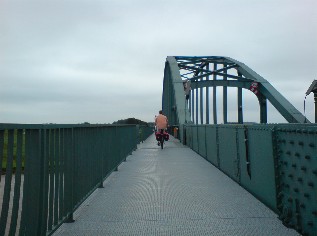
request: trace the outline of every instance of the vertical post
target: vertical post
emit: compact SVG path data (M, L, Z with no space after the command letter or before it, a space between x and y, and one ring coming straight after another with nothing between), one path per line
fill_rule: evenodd
M238 88L238 123L241 124L243 123L243 114L242 99L242 88ZM238 76L241 77L242 77L242 75L237 69Z
M227 86L223 86L223 121L225 125L227 122ZM225 69L224 70L224 72L225 76L223 76L223 80L226 81L227 79L227 75L226 77L227 71L227 69ZM226 66L226 64L223 64L223 67L225 68Z
M76 154L75 151L76 149L75 144L76 146L74 132L75 132L79 130L74 131L74 128L72 128L67 130L67 139L63 140L66 142L66 147L67 152L65 157L67 162L67 168L66 166L67 171L65 177L65 200L66 198L68 199L64 202L67 203L67 218L65 222L66 223L74 223L73 214L75 202L74 197L75 197L74 190L75 173L74 172L76 168L74 165L75 165ZM77 164L77 159L76 162Z
M16 229L18 217L19 209L22 206L19 206L20 196L21 179L22 169L22 160L23 140L23 130L18 128L17 132L16 147L17 147L16 154L16 168L15 177L14 196L13 203L12 212L9 235L16 235ZM1 133L0 133L1 136L3 134ZM0 163L2 163L1 159ZM1 142L0 145L1 147Z
M100 182L98 188L104 188L103 183L104 171L103 166L104 168L105 149L105 141L104 143L105 138L104 135L105 131L105 127L98 127L98 139L99 143L98 143L100 150L101 148L100 153L101 153L99 157L100 159ZM138 124L136 127L137 131L138 129ZM133 139L136 141L137 139L138 138ZM136 143L135 145L137 145Z
M260 106L260 123L267 123L267 104L266 99L261 93L258 97Z
M214 124L217 124L217 95L216 97L217 91L216 86L214 86L213 89L213 114ZM218 70L217 69L217 65L218 64L214 63L214 71ZM213 80L217 80L217 76L214 72L213 79Z
M25 157L24 182L23 195L22 210L21 223L19 235L42 235L42 233L38 231L40 223L40 215L42 204L43 199L41 195L41 185L43 177L41 174L43 168L42 164L41 151L41 129L31 129L26 131L25 140Z
M314 92L314 96L315 110L315 123L317 123L317 92Z
M1 213L0 222L0 235L5 235L6 227L8 219L9 213L8 215L9 209L9 205L11 194L10 195L11 189L11 184L13 172L13 159L14 152L13 154L14 140L14 129L9 129L7 135L7 162L5 180L4 189L2 205L0 213ZM2 161L1 163L1 169L2 167Z
M209 124L209 88L210 87L206 86L206 124ZM206 68L207 71L209 71L209 63L207 63ZM207 82L209 79L209 74L206 78Z
M40 209L42 209L40 213L39 214L39 229L38 233L39 235L44 234L47 230L47 218L48 212L47 203L48 195L49 165L47 155L48 150L47 139L47 130L43 128L42 127L40 134L40 146L41 144L40 152L42 165L41 172L41 178L42 176L41 185L41 191L40 196L42 196L42 198L40 204Z
M54 180L54 216L53 220L55 226L56 225L58 224L58 213L59 187L58 188L60 180L59 178L60 176L60 152L60 145L59 141L60 135L60 130L61 129L57 128L55 129L54 130L54 134L55 132L54 139L54 162L53 162L55 167Z
M192 101L192 97L190 93L190 96L188 100L188 105L187 103L189 112L189 117L191 117L191 111ZM188 92L191 93L191 92L192 91Z
M191 99L190 97L191 101L191 108L192 120L193 124L195 119L193 118L195 117L194 112L194 103L195 105L194 100L194 90L191 90Z
M200 123L203 124L203 88L200 88ZM203 78L201 78L200 81L203 81Z
M199 100L198 97L199 99L198 95L198 91L199 91L197 87L196 88L195 92L196 90L196 124L198 124L198 102ZM197 84L198 80L196 80L196 84L199 85Z
M241 124L243 123L243 116L242 101L242 88L238 88L238 123Z

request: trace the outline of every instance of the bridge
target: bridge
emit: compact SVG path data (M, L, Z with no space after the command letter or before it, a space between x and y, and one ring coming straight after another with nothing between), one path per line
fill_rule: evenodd
M317 231L317 126L311 123L266 80L242 63L231 58L210 56L202 57L167 57L164 72L162 110L168 117L171 127L178 131L162 151L156 144L153 135L153 127L134 125L46 125L0 124L1 199L0 235L190 235L316 235ZM245 90L251 91L259 105L259 121L251 124L244 121L243 94ZM228 122L228 94L228 87L236 88L237 120ZM285 124L267 124L268 111L267 105L268 100L289 123ZM217 94L222 86L222 121L219 122Z

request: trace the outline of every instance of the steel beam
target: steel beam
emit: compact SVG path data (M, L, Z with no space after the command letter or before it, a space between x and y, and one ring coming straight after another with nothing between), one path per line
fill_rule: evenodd
M213 112L214 124L217 124L217 98L216 93L217 95L217 90L216 86L213 86ZM213 76L213 80L211 81L210 82L214 82L215 84L217 81L217 76L215 73ZM217 65L218 64L214 63L214 70L217 70ZM209 80L208 82L209 84Z
M237 97L238 103L238 122L239 124L243 124L243 112L242 97L242 88L237 88L237 95L238 99Z
M214 124L217 124L217 86L222 86L224 90L223 95L223 109L224 123L227 123L227 87L238 87L238 122L243 124L242 89L250 89L251 83L256 82L259 84L257 96L260 106L260 123L267 123L267 99L289 123L304 123L308 120L288 101L267 81L244 64L229 57L211 56L192 57L179 56L177 57L167 57L164 75L162 104L163 110L168 116L172 123L180 125L179 129L181 137L183 131L181 125L193 121L198 124L200 119L201 124L206 116L206 123L209 123L209 87L213 87L213 116ZM190 79L192 89L190 101L186 102L184 91L182 77L179 70L186 70L191 72L183 71L183 76ZM230 69L236 69L239 76L228 73ZM213 63L213 70L210 70L209 63ZM218 70L218 64L224 65ZM204 106L206 113L204 117ZM210 81L209 76L213 76ZM203 103L206 99L206 104Z
M227 103L228 105L227 98L227 86L223 86L223 123L226 124L228 123L227 113L228 109ZM227 81L227 70L224 70L224 74L223 79L225 81ZM223 64L224 69L226 66L226 64Z
M226 57L226 59L237 64L239 67L237 68L240 73L246 77L246 78L251 79L259 83L260 83L260 93L264 95L279 112L289 123L305 123L305 116L300 112L283 96L266 80L251 69L244 64L233 59L228 57Z
M206 87L206 124L209 124L209 87ZM206 69L209 70L209 62L206 66ZM206 78L206 81L209 81L209 74Z

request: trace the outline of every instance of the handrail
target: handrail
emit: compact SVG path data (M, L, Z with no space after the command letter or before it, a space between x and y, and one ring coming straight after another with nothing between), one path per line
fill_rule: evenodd
M316 192L317 180L317 124L258 124L248 125L238 124L216 125L198 125L188 124L183 128L186 132L186 144L195 151L222 171L266 205L278 214L284 225L295 229L300 233L304 235L317 235L317 196Z
M1 181L0 186L1 211L0 222L0 235L40 235L51 235L63 222L71 222L73 218L73 213L88 196L97 188L102 186L105 179L114 171L118 170L118 166L136 149L138 143L147 138L152 132L152 128L138 125L37 125L15 124L0 124L0 162L4 168L0 168Z

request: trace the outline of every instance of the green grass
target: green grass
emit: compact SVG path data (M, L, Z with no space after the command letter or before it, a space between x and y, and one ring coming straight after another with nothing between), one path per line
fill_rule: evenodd
M5 130L3 134L3 140L4 138L3 147L3 153L0 153L1 156L2 154L2 164L1 162L2 169L2 173L6 172L7 167L8 151L8 130ZM14 130L13 152L13 172L17 171L16 170L17 160L17 130ZM24 133L25 133L23 130L22 142L23 143L19 145L22 145L22 169L24 169L25 151L25 137Z

